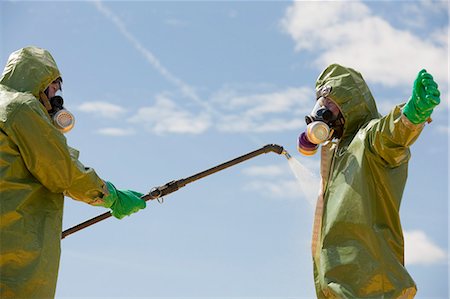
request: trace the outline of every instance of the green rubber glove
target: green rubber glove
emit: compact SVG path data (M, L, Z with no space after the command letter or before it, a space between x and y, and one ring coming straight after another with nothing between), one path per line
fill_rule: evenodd
M415 124L419 124L425 122L431 115L435 106L437 106L440 102L440 94L437 83L433 79L432 75L428 73L423 68L419 73L414 83L412 94L411 98L409 100L406 104L403 109L403 113L411 122Z
M139 197L144 195L136 191L128 190L117 190L114 185L110 182L105 181L109 193L104 199L104 206L110 208L114 217L121 219L134 213L146 207L146 202Z

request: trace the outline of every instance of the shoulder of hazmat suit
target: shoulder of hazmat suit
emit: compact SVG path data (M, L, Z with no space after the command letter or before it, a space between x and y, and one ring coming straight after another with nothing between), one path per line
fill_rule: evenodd
M93 169L85 168L77 159L77 153L67 146L65 137L54 127L46 110L39 100L39 94L52 82L60 76L56 63L47 51L34 47L27 47L11 54L0 80L0 235L1 246L0 255L0 298L49 298L54 296L59 263L63 205L64 194L96 206L102 202L104 183L96 174Z
M416 285L404 267L404 241L399 215L400 204L407 177L407 169L410 156L409 146L415 141L422 129L423 125L414 125L402 114L400 105L383 118L379 116L373 96L361 75L355 70L334 64L328 67L320 76L316 84L317 96L325 96L333 100L340 108L345 120L343 135L338 142L322 146L322 186L316 211L313 240L313 255L316 292L319 298L413 298L416 292Z

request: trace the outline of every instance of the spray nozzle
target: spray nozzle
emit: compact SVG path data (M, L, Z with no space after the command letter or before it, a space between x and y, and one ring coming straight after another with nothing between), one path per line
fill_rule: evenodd
M292 158L292 156L285 150L283 150L282 155L283 153L288 160Z

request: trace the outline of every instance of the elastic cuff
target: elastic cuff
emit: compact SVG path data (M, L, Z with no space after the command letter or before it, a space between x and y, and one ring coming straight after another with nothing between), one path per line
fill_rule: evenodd
M94 204L100 206L104 207L109 208L114 204L116 197L115 188L110 182L104 181L103 180L104 184L102 187L102 191L103 195L102 198L98 198Z
M412 123L404 113L402 112L401 116L401 120L404 125L409 129L414 131L416 130L420 130L425 126L425 122L417 124Z

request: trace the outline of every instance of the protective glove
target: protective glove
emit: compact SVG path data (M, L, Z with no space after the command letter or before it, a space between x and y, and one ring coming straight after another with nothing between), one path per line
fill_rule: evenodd
M117 190L114 185L110 182L105 181L106 185L109 192L110 193L103 198L104 202L104 206L110 208L114 217L121 219L126 216L128 216L146 207L146 202L139 197L144 195L136 191L128 190Z
M431 74L427 73L425 69L422 69L419 73L415 81L413 86L412 95L409 100L406 104L403 109L403 113L411 122L415 124L419 124L424 122L430 117L433 110L440 102L440 94L437 83L433 79Z

